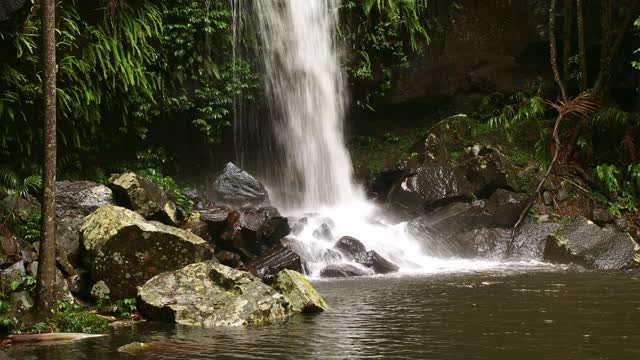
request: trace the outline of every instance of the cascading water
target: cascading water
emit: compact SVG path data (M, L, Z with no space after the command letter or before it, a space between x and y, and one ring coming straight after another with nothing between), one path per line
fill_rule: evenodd
M233 0L236 23L235 36L240 37L241 24L245 21L254 23L258 36L258 52L262 61L265 88L273 129L268 135L264 134L260 123L251 123L241 117L236 118L236 139L240 159L249 151L267 154L270 160L263 156L262 165L270 168L268 178L276 194L284 194L272 200L294 219L304 218L306 225L295 235L298 252L304 255L311 276L318 276L321 270L330 263L346 261L331 248L341 236L351 236L360 240L368 250L373 250L401 267L401 271L432 271L437 269L452 270L468 267L468 261L448 261L426 256L419 242L407 235L406 224L390 225L378 216L378 209L366 200L363 190L353 182L351 161L344 142L343 129L346 93L336 41L336 29L341 0L255 0L243 5L242 0ZM249 139L263 140L267 136L274 136L276 145L267 145L257 150ZM324 223L331 234L317 231ZM251 15L251 20L242 19Z

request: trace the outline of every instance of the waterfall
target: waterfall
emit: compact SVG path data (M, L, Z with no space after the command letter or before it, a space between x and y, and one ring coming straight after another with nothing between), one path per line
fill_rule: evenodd
M426 256L424 246L407 234L406 224L388 224L374 205L366 200L363 189L354 183L350 157L344 141L343 123L345 116L347 92L340 64L341 58L336 36L341 0L232 0L235 20L234 38L237 45L246 36L257 35L254 53L259 58L267 103L268 113L250 117L242 115L236 116L235 135L238 156L243 166L249 157L255 159L251 167L270 186L275 204L291 216L291 221L306 225L293 234L298 253L303 254L311 276L317 276L327 264L347 262L331 248L341 236L351 236L360 240L368 250L373 250L401 267L401 271L464 267L466 264L440 260ZM330 234L320 234L318 230L324 224ZM240 111L255 104L242 104ZM233 53L242 58L240 49Z

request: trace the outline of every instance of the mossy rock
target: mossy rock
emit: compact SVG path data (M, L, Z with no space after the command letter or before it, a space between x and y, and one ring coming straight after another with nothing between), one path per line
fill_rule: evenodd
M233 269L213 261L207 261L189 265L176 271L168 272L155 276L139 288L138 302L141 312L147 317L153 320L172 322L184 325L199 326L210 328L217 327L260 325L282 320L294 313L285 297L249 273Z
M304 276L303 274L292 270L284 270L275 275L267 278L264 281L271 286L277 291L285 296L289 302L293 311L297 312L308 313L322 312L328 309L328 305L318 292Z
M155 222L146 221L142 216L132 211L117 206L104 206L85 218L80 231L85 255L83 260L89 270L93 283L103 281L110 290L111 299L134 297L136 293L136 287L143 284L152 277L160 273L179 269L188 264L213 259L213 251L207 242L190 232Z

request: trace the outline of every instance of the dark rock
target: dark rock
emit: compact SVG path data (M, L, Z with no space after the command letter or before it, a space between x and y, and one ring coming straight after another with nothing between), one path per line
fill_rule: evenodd
M252 176L232 163L228 163L224 169L223 173L215 181L213 185L213 191L218 201L225 204L238 207L249 206L260 206L269 204L269 196L267 191L263 184L258 181Z
M0 236L0 269L8 265L12 264L20 259L20 255L21 251L18 241L14 237L10 237Z
M460 166L464 172L466 180L470 186L469 189L472 194L488 194L500 188L517 188L513 180L514 176L506 158L498 149L488 146L481 146L477 145L470 148L465 149L465 154L460 161Z
M244 208L230 213L227 219L227 223L224 231L220 237L219 241L216 243L220 248L236 252L242 255L245 261L250 257L249 254L259 255L261 248L258 242L258 233L265 221L265 217L256 210L251 208Z
M112 190L102 184L86 181L61 181L56 183L56 215L59 217L83 217L103 206L114 204L113 194Z
M118 204L134 211L149 220L157 220L169 225L175 226L178 222L175 205L160 187L149 180L138 175L132 172L122 174L114 175L109 179L107 184L114 192Z
M262 214L268 219L274 217L278 217L282 216L278 210L278 209L272 206L266 206L258 209L258 212Z
M514 226L526 206L528 198L527 194L511 192L503 189L497 189L487 201L487 207L486 211L491 215L491 225L498 227L510 227Z
M354 259L357 263L373 270L376 274L386 274L399 271L399 267L384 258L374 251L367 251L355 255Z
M313 233L313 237L314 237L318 239L330 240L334 238L333 234L330 227L325 223L324 223L318 227Z
M321 270L321 277L349 277L370 275L369 273L362 269L353 265L347 264L341 263L343 264L328 264L325 268Z
M200 220L208 224L211 235L215 236L221 233L224 229L226 225L228 216L231 212L230 208L223 206L215 206L209 208L205 210L199 210L198 212L200 215Z
M328 264L337 263L341 262L344 260L342 255L338 252L331 249L325 249L321 254L320 259L324 262Z
M299 255L293 251L292 251L290 247L284 244L276 244L264 253L247 264L247 270L255 276L262 278L268 275L273 275L285 269L292 270L302 273L304 273L304 269L302 261Z
M20 219L26 219L29 211L35 208L39 208L40 205L36 198L29 195L24 196L24 197L18 194L11 194L0 200L0 209L5 209L15 214L17 214Z
M209 231L209 225L204 221L200 218L201 219L196 219L189 221L181 226L181 229L188 231L210 243L212 240L211 235Z
M117 299L135 296L137 286L159 273L180 268L188 264L213 258L212 249L206 241L187 231L155 222L148 222L139 214L123 208L112 206L104 206L85 218L81 228L81 236L85 257L85 261L93 282L103 281L110 290L112 299Z
M280 216L272 216L267 218L263 224L259 229L257 235L257 240L261 247L270 247L280 242L281 238L282 239L291 233L291 229L288 222L287 218Z
M5 0L0 3L0 22L2 25L9 20L15 17L19 17L21 18L25 16L29 13L33 5L33 0ZM16 21L17 24L22 21Z
M597 207L593 209L592 213L593 221L601 225L602 225L614 222L617 218L606 208L601 208Z
M20 282L26 274L25 261L20 260L1 272L0 277L0 287L3 292L7 293L12 290L10 287L12 283L16 281Z
M176 271L162 273L152 278L138 289L138 301L141 311L145 317L154 320L174 322L183 325L208 327L260 325L284 319L292 313L286 298L264 283L250 274L233 269L212 261L208 261L188 265Z
M619 231L613 227L601 228L594 223L582 217L578 217L570 224L566 225L555 231L547 237L544 250L544 259L553 263L576 264L589 269L606 270L618 270L638 266L637 257L634 261L635 250L637 252L637 245L628 233Z
M69 290L73 295L78 296L84 296L88 293L90 280L89 275L86 271L82 271L67 277L66 280Z
M216 253L215 255L219 262L224 265L231 267L235 269L242 269L245 267L243 262L241 256L235 253L223 250Z
M25 262L26 263L30 263L38 260L38 253L34 250L36 249L25 249L21 251L21 254L22 258Z
M334 250L335 249L352 258L358 254L363 253L367 251L366 247L357 239L348 236L344 236L338 240L334 246Z

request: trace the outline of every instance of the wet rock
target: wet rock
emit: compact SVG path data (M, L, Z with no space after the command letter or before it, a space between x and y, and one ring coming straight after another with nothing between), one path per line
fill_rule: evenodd
M360 268L350 264L343 264L328 264L325 268L321 270L321 276L330 278L335 277L349 277L371 275L368 272Z
M236 252L243 256L243 261L261 253L262 247L258 240L258 233L265 221L264 215L260 214L256 209L250 208L245 208L233 211L229 214L224 231L216 243L221 248L227 250Z
M201 219L195 219L190 221L189 221L181 226L181 229L188 231L208 242L212 241L211 235L209 231L209 225Z
M323 250L320 257L323 262L328 263L326 264L338 263L344 260L342 255L338 252L331 249L326 249L324 250Z
M146 219L157 220L169 225L175 225L178 223L175 204L171 202L165 192L160 187L149 180L138 175L132 172L115 175L109 179L107 184L114 192L117 202L127 208L136 212Z
M291 270L283 270L276 274L265 279L265 282L288 300L292 311L304 313L315 313L324 311L328 309L328 305L325 301L304 276L299 272Z
M137 355L149 350L153 348L155 344L153 343L134 342L122 346L117 349L117 351L121 353L125 353L131 355Z
M199 210L200 220L206 223L209 227L209 231L212 236L215 236L221 233L224 229L226 225L228 216L230 215L231 211L228 207L222 206L214 206L204 210Z
M168 226L158 222L149 222L135 212L115 206L104 206L85 218L81 228L81 235L85 256L85 261L93 282L103 280L111 290L111 299L117 299L135 296L137 286L159 273L180 268L188 264L213 258L212 250L207 242L188 231Z
M291 233L297 236L301 234L304 229L308 224L308 219L307 217L303 217L294 222L294 224L291 228Z
M327 240L331 240L334 238L333 234L329 225L325 223L321 224L315 231L314 229L313 235L316 239Z
M491 225L498 227L511 227L515 225L526 205L528 198L527 194L511 192L503 189L498 189L490 196L487 202L486 212L490 214L491 218Z
M276 244L264 253L247 264L247 270L255 276L262 278L268 275L272 275L286 269L304 273L304 267L300 256L292 250L288 245L282 244Z
M222 174L216 179L213 185L213 191L218 201L225 204L237 207L252 206L260 206L269 204L269 195L264 185L258 181L251 175L245 171L239 168L234 163L228 163L225 167Z
M513 189L517 187L514 182L514 176L506 158L498 149L488 146L475 145L475 146L465 149L465 154L460 162L460 166L470 187L469 190L474 194L487 194L501 188Z
M235 269L243 269L244 267L241 256L233 252L224 250L216 253L215 255L221 264L231 267Z
M271 216L273 217L268 217L258 231L257 236L257 240L261 247L270 247L279 243L281 239L282 239L291 233L291 229L288 222L287 218L280 216Z
M183 325L210 327L260 325L283 319L292 313L285 297L250 274L230 268L213 261L208 261L188 265L176 271L168 272L155 276L138 289L138 297L140 309L145 316L153 320L174 322Z
M576 264L589 269L606 270L618 270L639 265L634 259L634 252L637 245L628 233L619 231L612 227L601 228L594 223L582 217L578 217L571 223L560 228L549 235L546 240L543 257L547 261L565 264Z
M103 206L110 205L114 205L113 193L111 189L101 184L88 181L60 181L56 183L56 215L59 217L67 217L71 216L78 217L83 217Z
M352 258L358 254L363 253L367 251L366 247L358 239L348 236L344 236L338 240L334 246L334 250L335 249Z
M355 262L366 267L371 269L377 274L386 274L396 272L399 270L399 267L391 262L384 258L375 251L367 251L355 255L354 258Z

